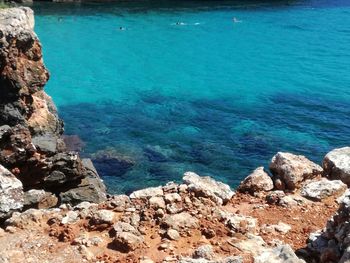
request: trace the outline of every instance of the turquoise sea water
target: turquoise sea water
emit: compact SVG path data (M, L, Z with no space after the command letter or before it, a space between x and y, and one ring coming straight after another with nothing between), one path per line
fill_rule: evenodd
M133 167L122 167L109 159L96 165L108 186L110 192L119 193L180 179L184 171L191 170L203 175L209 175L235 186L253 169L261 165L267 166L270 159L278 151L289 151L305 155L317 162L332 148L350 144L350 1L234 1L170 1L74 4L36 4L36 30L43 44L45 61L52 75L46 89L53 98L66 125L66 134L77 134L86 144L81 155L88 156L110 147L121 156L136 163ZM241 22L234 23L233 16Z

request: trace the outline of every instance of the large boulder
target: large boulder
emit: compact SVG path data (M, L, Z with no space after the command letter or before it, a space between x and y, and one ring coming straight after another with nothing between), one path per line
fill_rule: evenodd
M333 180L334 179L338 179L342 181L349 186L350 186L350 147L344 147L342 148L334 149L325 156L323 162L324 175Z
M23 208L24 198L23 188L22 184L14 175L1 165L0 166L0 220L4 219L4 218L8 217L15 211L21 210Z
M338 196L342 194L346 191L347 187L347 185L343 183L343 182L339 180L335 180L331 181L325 178L320 179L322 180L311 182L309 183L304 185L301 189L301 195L307 198L314 200L321 201L321 200L331 196Z
M224 204L228 202L232 197L234 195L234 191L231 190L230 186L221 182L216 181L209 177L202 177L192 172L186 172L184 175L183 180L188 186L188 190L193 192L197 195L207 197L211 199L215 202L219 204Z
M240 184L238 188L238 191L243 192L248 192L252 194L256 192L267 191L268 191L272 190L274 186L273 183L272 178L264 171L264 167L258 167L258 168L254 170L252 174L251 174L243 180Z
M300 186L301 182L305 181L307 179L311 179L316 177L322 174L323 169L318 165L307 159L305 156L282 152L278 152L272 159L270 165L270 170L276 179L282 180L286 188L286 189L293 190Z

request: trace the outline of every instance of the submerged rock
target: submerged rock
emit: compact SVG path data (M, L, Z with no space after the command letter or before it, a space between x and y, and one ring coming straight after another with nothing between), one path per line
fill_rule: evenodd
M212 199L217 203L224 204L228 202L232 197L234 193L229 186L221 182L216 181L209 177L202 177L192 172L186 172L184 175L183 180L188 186L188 190L193 192L200 196L208 197Z
M285 185L286 189L293 190L300 185L303 180L315 178L317 176L322 174L323 169L318 165L314 163L309 160L304 156L300 155L295 155L290 153L278 152L272 159L270 165L270 169L273 175L277 178L281 179Z
M350 186L350 147L344 147L342 148L334 149L325 156L323 162L324 175L333 180L337 179L342 181L349 186Z

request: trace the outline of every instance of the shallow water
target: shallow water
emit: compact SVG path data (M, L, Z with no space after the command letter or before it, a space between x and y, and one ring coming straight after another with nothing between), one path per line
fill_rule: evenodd
M105 180L110 192L119 193L180 179L184 171L191 170L203 175L210 175L234 186L253 169L261 165L267 166L270 159L278 151L289 151L306 155L312 160L320 162L325 153L333 148L350 144L350 1L264 1L258 2L182 1L175 2L151 1L145 2L70 4L39 3L34 6L36 13L36 30L43 44L45 61L52 74L46 90L54 99L65 122L67 134L77 134L86 144L81 155L88 156L110 147L121 156L133 162L135 166L120 170L119 165L97 163L97 168ZM241 22L233 23L233 16Z

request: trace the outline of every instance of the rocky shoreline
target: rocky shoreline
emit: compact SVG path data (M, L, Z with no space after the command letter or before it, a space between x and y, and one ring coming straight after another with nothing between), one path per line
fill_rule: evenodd
M109 196L90 159L80 159L79 154L68 150L63 138L63 122L59 119L54 103L43 89L49 78L49 74L43 62L40 42L34 31L34 17L32 9L21 7L0 10L0 241L0 262L184 262L223 262L350 262L350 190L350 147L335 149L326 155L321 167L303 156L280 152L273 156L269 168L270 175L263 167L259 167L242 182L235 192L227 185L208 177L202 177L192 172L185 172L182 183L170 182L166 185L139 190L127 195Z

